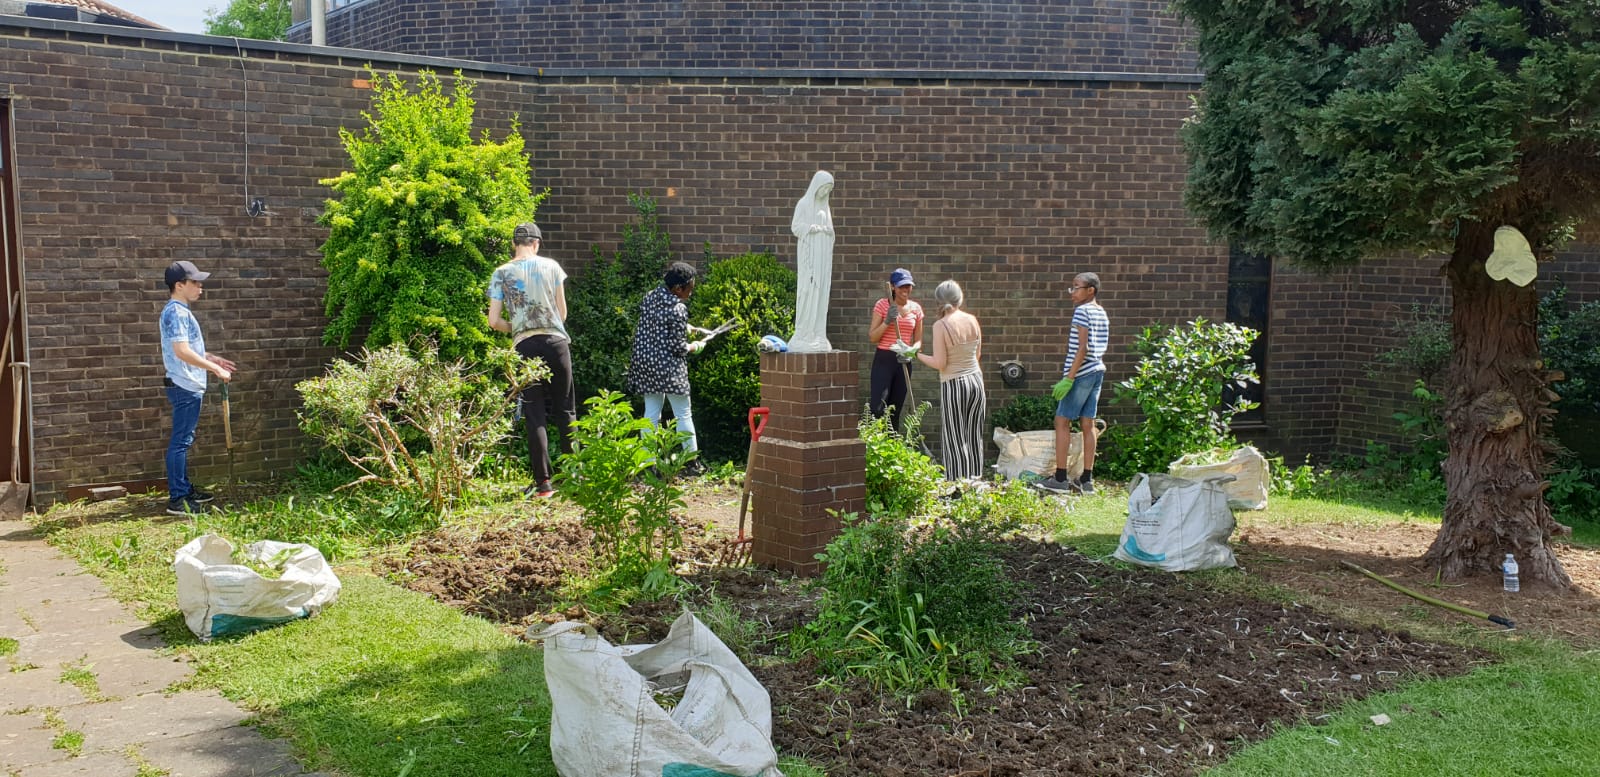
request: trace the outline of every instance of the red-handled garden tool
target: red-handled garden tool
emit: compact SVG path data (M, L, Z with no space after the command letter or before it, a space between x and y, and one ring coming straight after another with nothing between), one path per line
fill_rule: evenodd
M765 406L749 409L748 420L751 433L751 438L740 503L738 534L734 544L736 558L748 557L752 539L746 535L746 519L750 497L750 474L753 468L757 445L760 439L770 415L770 409Z

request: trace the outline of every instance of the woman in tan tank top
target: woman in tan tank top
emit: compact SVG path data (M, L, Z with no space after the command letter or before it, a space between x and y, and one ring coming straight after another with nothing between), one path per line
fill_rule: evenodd
M961 288L954 280L946 280L937 287L934 294L940 317L933 327L933 354L918 354L919 361L940 371L941 456L947 479L953 481L982 477L984 473L984 454L983 433L987 416L986 393L979 363L981 352L981 327L976 317L963 310L964 296Z

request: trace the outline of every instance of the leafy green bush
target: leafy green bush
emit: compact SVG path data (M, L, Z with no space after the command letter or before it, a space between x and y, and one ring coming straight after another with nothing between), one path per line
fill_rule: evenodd
M1558 406L1565 412L1593 415L1600 414L1600 332L1600 301L1592 301L1576 307L1569 306L1566 301L1567 289L1564 284L1559 284L1540 299L1539 309L1540 351L1547 367L1564 372L1564 380L1554 383L1553 388L1561 397Z
M593 247L594 257L587 269L567 284L568 315L566 324L571 340L575 392L580 402L606 391L625 392L625 379L643 295L660 284L666 267L671 263L670 236L660 228L656 201L645 194L629 193L627 198L639 217L637 223L624 225L619 249L610 257L603 256L598 246Z
M875 417L865 412L858 428L865 447L866 502L869 515L875 518L885 516L902 518L922 515L929 509L943 484L943 468L917 447L915 443L895 431L888 416ZM922 414L928 409L930 403L922 403L916 410L906 415L906 428L913 431L919 427Z
M574 425L575 452L562 455L555 483L563 496L583 510L583 523L595 533L595 547L601 565L611 576L611 585L633 585L670 576L671 553L682 545L681 530L673 515L685 507L682 488L675 483L677 474L695 457L680 447L687 436L670 425L658 427L635 415L625 396L605 390L585 402L586 412ZM669 585L653 585L654 593L665 593Z
M511 425L509 397L534 381L547 378L550 372L541 362L525 360L504 349L491 352L470 371L460 361L444 362L429 348L417 347L415 355L398 342L375 351L363 350L354 361L336 360L322 377L303 381L296 386L304 401L299 416L301 428L344 456L362 474L354 483L370 483L391 488L441 514L465 493L485 456L508 436Z
M1023 627L1009 615L1020 590L1007 575L997 555L997 530L985 521L956 519L913 528L909 521L895 518L863 521L846 515L842 532L819 557L826 563L819 585L823 590L816 619L792 635L795 650L816 656L824 669L831 674L865 677L880 686L909 693L929 686L954 691L960 675L994 678L1003 674L1022 645Z
M1400 341L1395 347L1378 355L1378 363L1369 373L1374 375L1392 373L1393 368L1400 368L1412 373L1414 377L1432 386L1448 365L1452 354L1451 325L1446 310L1436 305L1427 306L1414 304L1410 306L1406 314L1396 318L1390 328Z
M1259 381L1248 352L1259 332L1230 323L1214 324L1198 318L1185 326L1154 326L1145 328L1135 343L1135 351L1142 356L1133 376L1115 385L1117 402L1132 400L1141 407L1145 419L1139 428L1131 430L1114 427L1108 431L1107 457L1097 460L1097 469L1112 477L1125 477L1138 472L1165 472L1170 462L1184 454L1216 448L1236 448L1229 426L1233 416L1257 405L1241 397L1232 404L1224 403L1224 392L1228 385L1242 387Z
M443 359L482 358L500 338L487 327L485 290L493 268L509 257L509 237L516 223L531 220L547 193L531 194L528 178L529 161L518 126L513 122L503 142L472 141L474 81L458 77L452 97L444 94L439 80L430 70L419 73L414 93L397 75L373 76L373 111L363 114L370 124L361 134L340 130L353 169L321 182L336 192L319 221L331 229L321 251L329 276L324 300L329 321L323 341L345 349L365 327L364 346L376 348L395 343L432 342Z
M1009 402L991 415L991 422L994 427L1006 429L1013 432L1048 430L1054 428L1055 410L1058 404L1051 396L1017 395Z
M748 410L760 404L759 353L756 344L763 335L776 333L786 338L793 326L797 275L768 254L746 254L710 262L689 303L691 322L710 329L732 319L740 323L738 327L717 337L703 353L690 359L689 367L695 407L696 429L702 454L710 458L743 461L749 445Z

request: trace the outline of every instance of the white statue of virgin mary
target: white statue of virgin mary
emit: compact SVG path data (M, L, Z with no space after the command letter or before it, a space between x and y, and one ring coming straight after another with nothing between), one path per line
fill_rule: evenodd
M796 320L794 334L788 343L790 352L820 352L833 350L826 334L827 316L831 290L831 275L834 234L829 198L835 181L829 172L819 170L813 177L806 193L796 204L790 229L798 239Z

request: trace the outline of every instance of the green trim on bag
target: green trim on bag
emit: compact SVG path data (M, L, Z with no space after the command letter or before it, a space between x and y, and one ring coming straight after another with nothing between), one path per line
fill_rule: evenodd
M212 618L210 634L212 638L241 635L261 630L306 617L310 614L303 608L298 615L267 618L224 614L217 615Z
M662 777L737 777L739 776L704 767L685 763L674 762L665 764L662 771Z

